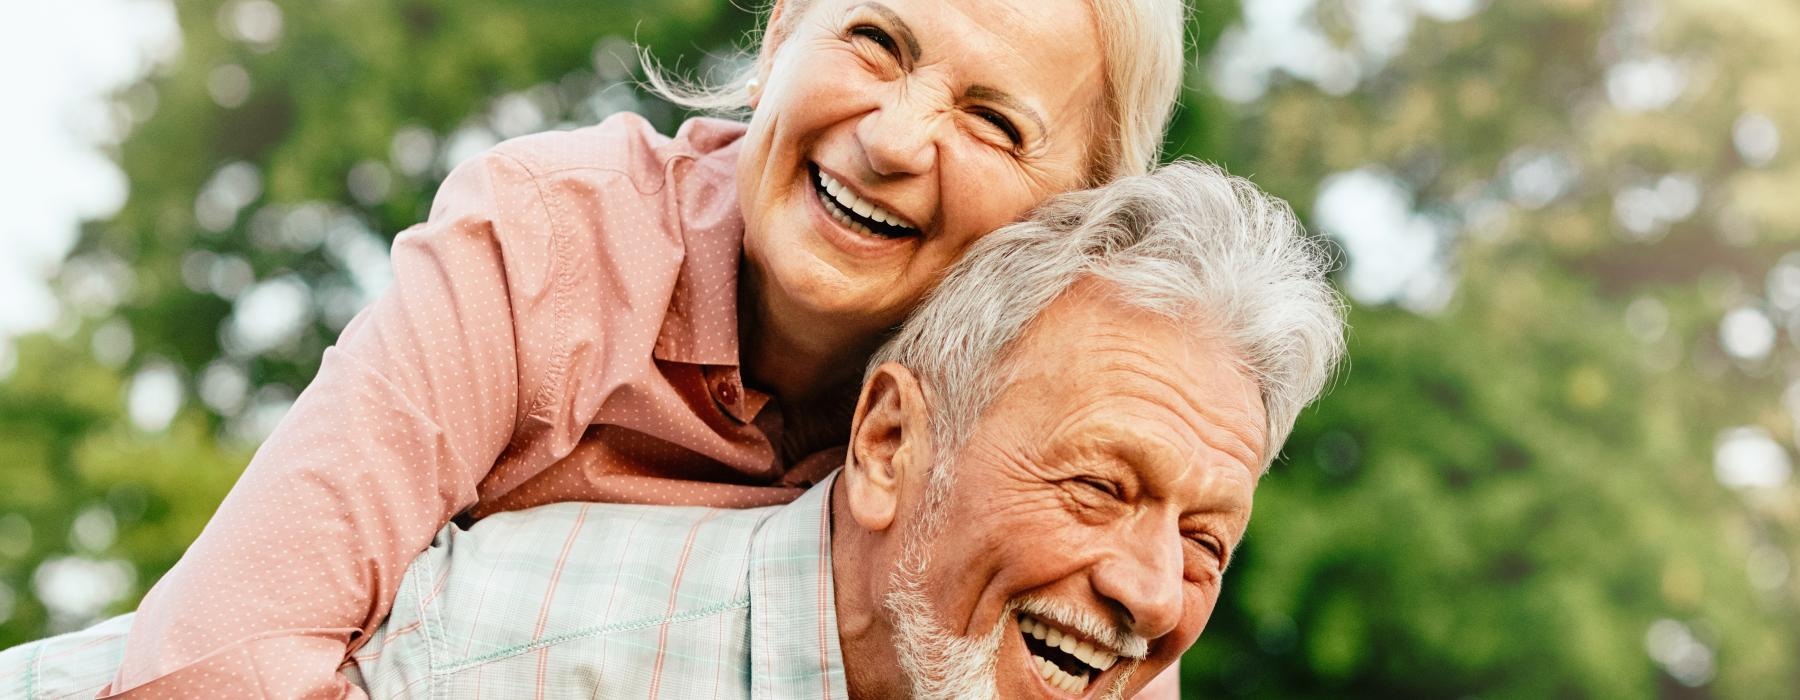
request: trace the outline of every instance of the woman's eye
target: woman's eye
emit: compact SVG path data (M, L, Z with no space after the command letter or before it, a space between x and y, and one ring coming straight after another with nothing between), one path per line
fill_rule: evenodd
M899 54L897 45L889 34L877 27L869 25L861 25L851 28L850 35L863 38L875 43L890 54L898 58Z
M982 110L977 112L978 116L1004 133L1011 144L1016 147L1022 145L1022 138L1018 130L1011 121L996 112Z

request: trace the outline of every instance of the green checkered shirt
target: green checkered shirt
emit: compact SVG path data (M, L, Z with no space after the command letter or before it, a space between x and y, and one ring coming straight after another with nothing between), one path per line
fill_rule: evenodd
M846 698L830 570L829 478L787 505L750 510L567 503L493 515L466 530L449 525L409 567L388 620L347 662L344 672L374 697L511 698L536 697L669 698ZM0 698L91 696L114 672L130 622L122 617L94 628L0 652Z

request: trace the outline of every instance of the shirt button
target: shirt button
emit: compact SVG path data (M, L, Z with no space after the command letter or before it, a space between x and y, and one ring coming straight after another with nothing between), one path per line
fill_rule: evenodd
M722 381L716 385L716 393L722 403L729 405L737 404L738 396L737 388L728 382Z

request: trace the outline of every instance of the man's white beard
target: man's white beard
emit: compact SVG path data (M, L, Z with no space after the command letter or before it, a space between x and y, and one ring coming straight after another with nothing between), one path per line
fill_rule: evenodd
M1113 646L1141 658L1148 642L1124 629L1108 636L1099 621L1076 624L1081 615L1073 611L1055 612L1056 605L1045 600L1027 604L1016 598L1008 600L991 632L981 637L961 637L945 629L925 592L930 563L929 546L942 531L944 503L949 495L948 484L935 483L943 474L932 474L933 483L921 505L915 528L903 545L900 561L890 576L890 590L884 597L884 605L893 620L897 658L911 685L910 697L920 700L997 700L997 656L1008 619L1016 616L1022 607L1082 630L1099 639L1113 639ZM1120 659L1120 663L1128 664L1101 696L1107 700L1122 700L1129 681L1140 663L1137 659Z
M920 532L904 548L902 560L891 576L892 589L883 600L893 620L899 663L910 681L912 697L918 700L990 700L998 697L996 678L998 652L1007 619L1014 613L1010 602L991 632L981 637L966 638L955 635L944 629L925 593L928 558L924 542L934 533Z

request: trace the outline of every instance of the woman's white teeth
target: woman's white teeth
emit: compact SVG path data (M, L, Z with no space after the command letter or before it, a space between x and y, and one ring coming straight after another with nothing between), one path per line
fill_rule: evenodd
M855 232L865 235L876 235L865 226L842 212L831 199L821 194L821 199L828 214L841 224Z
M860 216L893 226L911 228L908 224L903 223L900 217L862 198L821 169L819 175L822 184L832 203L846 210L853 211Z

